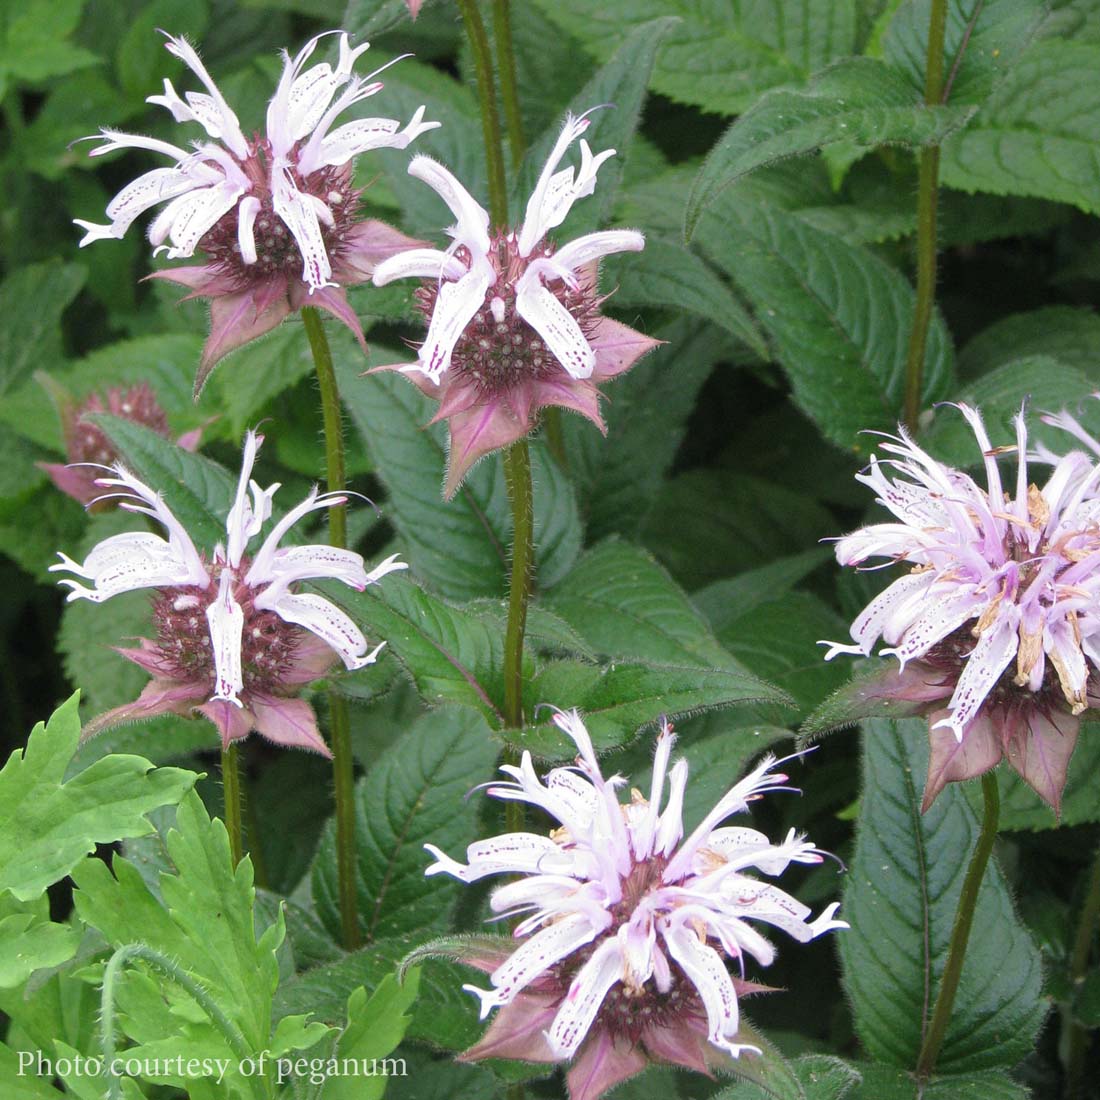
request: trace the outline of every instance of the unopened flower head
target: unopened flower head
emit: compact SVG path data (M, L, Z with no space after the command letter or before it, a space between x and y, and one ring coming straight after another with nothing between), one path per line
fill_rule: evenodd
M601 315L597 289L598 263L606 254L642 250L645 238L633 229L590 233L558 248L546 235L562 224L574 202L594 192L599 166L616 152L610 149L594 155L584 138L580 140L581 165L558 169L571 146L589 126L591 112L577 118L569 115L529 200L523 224L516 229L490 226L490 216L445 167L424 156L413 157L408 173L432 186L456 216L450 249L415 248L379 263L372 278L379 287L399 278L418 277L424 281L416 297L429 325L415 364L396 364L376 369L407 371L423 393L441 402L433 420L450 422L450 456L445 495L451 496L474 461L529 434L540 408L555 405L574 410L605 430L599 407L598 384L626 371L658 342Z
M264 489L250 478L262 436L247 433L240 478L226 524L226 539L207 560L159 494L117 462L97 483L120 501L120 508L149 517L164 528L167 539L149 532L117 533L96 545L81 564L60 553L61 562L50 568L90 581L91 587L67 577L60 581L71 589L68 598L101 602L124 592L151 588L157 637L122 653L154 677L136 701L114 709L89 724L85 736L119 723L166 713L203 714L219 728L224 746L255 729L273 742L328 753L309 704L296 697L303 686L323 675L338 658L351 671L374 662L384 642L370 650L361 631L344 612L319 594L295 592L297 581L330 577L358 590L405 566L392 556L368 573L359 553L323 545L279 546L292 527L308 514L347 502L343 494L310 492L304 500L275 523L252 557L247 547L271 515L277 483Z
M869 655L880 636L889 645L880 653L897 658L900 668L862 689L866 696L908 705L909 712L930 714L931 755L924 803L926 809L947 782L982 774L1004 757L1043 798L1057 810L1082 712L1090 705L1091 685L1100 661L1100 461L1077 449L1059 458L1044 451L1040 457L1053 465L1042 489L1030 478L1027 429L1023 412L1015 417L1016 446L993 448L978 410L958 405L972 430L986 471L984 488L967 474L934 460L901 429L880 446L889 458L871 457L869 469L856 477L871 488L898 522L871 524L837 541L836 554L841 564L859 566L877 557L909 567L866 607L850 627L854 645L831 643L825 659L844 653ZM1100 449L1073 417L1065 413L1043 419L1076 435L1097 453ZM999 457L1006 452L1016 454L1015 482L1004 485Z
M746 955L767 966L776 953L757 925L772 925L802 942L846 925L835 919L836 903L813 920L807 907L751 872L777 877L792 863L819 864L823 854L792 830L779 845L753 829L721 825L767 791L790 788L770 756L734 786L685 839L681 812L689 769L684 759L669 766L675 736L666 722L658 738L649 798L635 789L626 805L618 800L622 777L604 778L582 719L574 712L559 712L554 720L580 750L575 767L554 768L542 782L526 752L519 766L501 767L510 780L489 786L490 796L532 804L561 824L549 835L510 833L470 845L463 865L429 844L436 861L426 873L447 873L467 883L498 874L523 876L494 890L490 907L502 917L526 915L513 934L522 941L512 954L472 953L466 961L490 972L490 990L467 986L480 999L482 1016L499 1009L487 1034L464 1058L504 1057L546 1062L575 1060L568 1077L572 1100L591 1100L655 1060L700 1070L757 1049L740 1038L739 995L762 988L744 980Z
M112 386L102 394L93 392L77 403L56 384L42 375L41 379L58 404L68 464L40 463L41 467L60 490L95 511L114 507L114 499L103 500L104 494L96 482L102 471L118 459L118 453L102 429L89 418L89 414L106 413L138 423L166 438L171 437L167 417L151 387L143 382L130 387ZM201 428L180 435L176 443L185 450L194 451L201 440Z
M163 93L147 99L169 110L178 123L199 123L211 140L193 141L189 149L157 139L105 129L92 157L123 149L142 149L168 157L172 164L146 172L122 189L107 206L109 225L76 220L86 231L81 246L100 239L121 238L141 214L166 202L147 232L155 250L177 260L205 252L206 265L167 269L155 275L189 287L193 295L212 299L211 329L196 386L200 387L213 365L229 351L274 327L291 311L307 304L328 310L363 340L361 327L342 288L367 280L379 260L418 243L380 222L359 218L359 192L352 185L353 160L366 151L387 147L402 149L437 122L425 122L423 105L405 127L388 118L360 118L335 127L339 115L383 89L375 74L353 76L353 65L370 44L352 48L347 34L339 33L339 61L305 67L324 35L313 37L294 58L284 54L284 70L267 111L266 132L249 139L189 41L167 34L167 50L184 62L207 91L178 94L168 79Z

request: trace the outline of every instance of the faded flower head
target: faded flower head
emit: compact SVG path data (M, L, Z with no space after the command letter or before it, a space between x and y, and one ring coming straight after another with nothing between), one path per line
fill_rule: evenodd
M339 33L339 61L304 67L324 35L313 37L293 59L285 53L283 73L267 111L266 134L246 138L236 116L215 85L193 46L184 38L167 35L166 49L185 63L207 91L179 96L168 79L161 94L147 100L168 109L178 123L199 123L211 140L193 141L189 150L162 140L105 129L92 157L123 149L143 149L166 156L173 164L144 173L125 187L107 205L108 225L76 220L86 231L81 247L99 239L121 238L137 217L158 204L166 203L147 231L151 243L171 259L189 258L198 250L208 257L204 265L163 270L153 276L185 285L195 296L211 298L211 333L205 345L196 390L224 354L278 325L291 311L308 304L329 311L363 340L361 326L347 302L343 287L366 281L380 259L418 243L380 222L359 219L359 192L351 186L354 158L367 151L384 147L401 148L440 123L424 122L422 105L405 128L387 118L361 118L333 128L340 114L383 89L382 81L352 75L353 65L370 44L352 48L347 34Z
M88 418L88 414L107 413L140 424L166 438L170 437L167 417L150 386L144 382L128 387L111 387L104 394L92 393L78 403L45 376L40 376L55 399L58 406L68 464L40 463L40 468L47 473L57 488L95 512L115 506L113 499L106 499L96 480L102 473L96 469L109 466L119 458L118 453L104 432ZM197 450L201 437L201 428L182 434L175 442L187 451Z
M524 222L516 230L490 226L489 215L445 167L424 156L413 157L408 173L433 187L456 216L448 251L417 247L379 263L373 275L376 286L409 276L424 279L416 298L429 326L415 364L395 364L375 369L406 371L425 394L441 403L433 421L450 422L450 454L445 496L451 496L471 466L481 457L528 435L541 408L554 405L576 411L606 431L599 407L599 383L623 373L658 342L601 315L597 283L599 259L609 254L643 249L644 237L633 229L589 233L559 248L547 239L578 199L593 194L600 165L616 152L608 149L595 156L584 139L580 140L581 164L559 170L559 163L590 123L588 115L568 117L528 203Z
M879 636L889 644L881 654L896 657L900 667L861 687L862 703L901 703L909 713L929 714L931 753L924 798L925 810L947 783L982 774L1003 758L1057 811L1082 712L1091 705L1100 653L1100 462L1077 449L1061 458L1042 452L1053 468L1042 488L1030 480L1025 415L1015 416L1016 446L993 448L978 410L959 405L975 436L985 467L985 488L967 474L934 460L902 430L881 445L890 458L871 457L869 470L857 476L899 522L871 524L837 541L836 554L841 564L858 566L877 557L909 567L866 607L850 627L854 645L831 643L826 660L842 652L869 656ZM1070 415L1043 418L1071 432L1100 454L1100 447ZM1016 454L1016 482L1006 493L998 460L1002 453Z
M744 980L746 954L768 966L776 951L755 925L769 923L803 942L846 924L834 919L836 903L811 921L809 908L749 871L777 877L792 863L819 864L823 854L792 830L778 846L751 828L720 826L732 814L746 811L749 802L787 783L770 756L730 790L687 838L683 837L682 808L689 766L681 759L668 768L675 735L666 721L658 738L649 800L635 789L624 806L617 796L623 777L603 778L588 732L576 711L557 713L553 721L578 745L576 766L553 769L542 783L527 752L518 766L502 766L511 781L488 786L490 796L536 805L561 824L549 836L514 832L469 845L465 865L427 844L436 861L426 873L446 873L470 883L495 874L523 876L494 890L490 907L503 917L527 914L513 934L521 943L512 954L476 949L463 960L490 973L491 990L465 986L480 999L482 1016L499 1009L485 1037L461 1057L467 1060L495 1057L541 1062L574 1061L568 1077L572 1100L591 1100L655 1060L706 1072L710 1066L759 1048L740 1040L739 995L763 989ZM726 960L735 962L739 977L730 976ZM669 796L661 810L667 776Z
M50 570L71 573L92 583L90 587L68 577L59 582L71 589L68 600L85 599L98 603L124 592L152 588L156 640L141 639L140 648L118 650L153 676L138 699L96 718L85 730L86 737L118 723L165 714L202 714L218 727L224 746L255 729L277 744L306 748L329 755L309 704L295 697L303 686L323 675L338 658L351 671L374 662L383 642L370 651L361 631L344 612L318 594L294 592L297 581L331 577L359 590L405 565L392 556L368 573L359 553L323 545L279 546L290 529L307 514L347 502L345 495L312 491L273 526L253 556L245 551L269 518L278 483L263 489L250 478L262 435L247 433L239 484L226 523L226 539L207 560L160 496L117 462L96 483L112 493L122 508L148 517L163 526L168 539L149 532L117 533L96 545L81 565L64 555Z

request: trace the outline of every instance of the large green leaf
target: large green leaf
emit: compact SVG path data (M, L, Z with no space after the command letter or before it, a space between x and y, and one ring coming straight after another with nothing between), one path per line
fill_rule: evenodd
M361 987L353 992L348 1000L348 1023L338 1040L334 1055L341 1065L370 1066L372 1072L363 1079L357 1074L337 1074L327 1077L321 1092L321 1100L378 1100L386 1090L386 1075L373 1073L377 1063L396 1048L405 1034L411 1019L406 1013L416 1000L419 983L419 972L413 971L407 974L403 983L399 985L392 974L384 979L368 998L365 990Z
M1003 1073L995 1071L939 1076L919 1085L910 1073L886 1066L858 1064L863 1081L846 1100L1027 1100L1031 1094L1029 1090Z
M361 926L366 941L441 928L454 904L462 884L424 876L430 858L422 847L428 841L449 852L461 853L478 833L478 803L463 798L471 789L492 777L498 752L482 715L465 707L444 707L425 715L380 757L356 789L357 885ZM317 912L335 940L340 933L335 832L330 824L322 840L313 869L312 888Z
M973 113L973 107L928 107L901 73L882 62L866 58L853 58L838 62L815 75L805 90L780 89L769 92L751 109L734 122L709 155L694 184L685 215L685 233L690 238L704 209L726 188L747 173L781 159L842 142L863 150L886 144L916 146L939 143Z
M660 665L615 661L603 668L562 659L545 665L534 677L524 694L533 704L579 709L598 750L626 744L641 729L654 724L663 716L677 718L749 703L791 704L788 696L783 691L743 671ZM554 726L545 724L503 734L509 743L545 759L567 759L576 754L574 744Z
M926 722L873 720L864 726L864 801L842 914L852 927L839 939L846 983L858 1032L866 1050L878 1060L905 1070L914 1067L921 1044L925 1019L938 991L962 881L979 831L975 816L962 792L951 785L922 817L920 788L927 765ZM941 1072L967 1072L1013 1066L1029 1051L1047 1008L1042 1000L1040 955L1015 913L1007 885L995 863L988 868L979 895L974 925L951 1020L937 1066Z
M1090 213L1100 210L1100 172L1092 139L1100 123L1100 46L1053 40L1036 44L1023 55L966 130L949 139L944 145L941 172L943 183L962 190L1033 196L1071 203Z
M654 69L652 87L670 98L731 115L745 110L766 89L802 80L829 62L854 51L856 22L854 0L767 0L625 0L617 5L595 6L585 0L537 0L549 17L577 38L600 59L609 56L638 25L658 17L676 15L682 20L669 32Z
M35 970L59 966L75 955L84 931L77 926L54 923L49 920L49 898L44 894L30 902L18 902L10 893L4 892L0 894L0 988L7 989L21 986Z
M424 429L437 406L398 373L385 373L362 380L357 363L342 360L337 368L345 402L389 494L384 513L396 527L412 570L448 598L459 599L504 594L511 534L511 512L500 458L491 455L473 469L452 501L446 502L440 497L446 463L446 428L442 425ZM571 484L538 441L531 452L534 491L536 562L540 584L551 585L568 571L581 547L581 526ZM383 362L377 349L371 360ZM401 354L389 353L391 362Z
M92 53L68 40L77 27L85 0L35 0L27 5L9 8L0 19L0 99L8 80L35 84L96 63L100 60Z
M710 668L740 669L738 664L722 646L667 572L642 548L611 538L584 555L564 581L547 594L544 602L567 622L600 654L612 658L634 658L671 664L694 665Z
M0 395L15 388L35 370L53 368L62 357L60 322L63 312L82 287L87 273L82 266L52 261L20 268L0 283L0 316L6 319L0 331ZM0 85L4 75L0 70Z
M175 872L160 875L160 897L153 893L133 864L116 856L111 870L101 861L88 861L74 873L76 913L114 948L141 943L170 960L202 985L226 1017L236 1025L250 1049L278 1054L315 1044L328 1029L293 1017L273 1027L271 1001L280 976L276 953L285 936L282 914L257 936L252 867L247 858L233 869L226 830L220 819L211 820L197 795L192 794L181 803L166 845ZM136 1045L127 1054L141 1060L219 1056L229 1060L224 1087L234 1095L252 1095L247 1073L224 1035L182 990L159 973L155 981L145 970L132 967L118 990L119 1024ZM165 1084L186 1085L168 1069L150 1077Z
M805 1100L843 1100L860 1081L860 1073L856 1067L837 1058L821 1055L805 1055L788 1065L800 1084ZM716 1100L761 1100L771 1094L757 1084L742 1082L723 1090L717 1095Z
M1091 375L1100 383L1096 349L1100 346L1100 317L1092 309L1063 306L1051 306L1033 311L1009 314L978 333L960 350L958 363L960 376L964 378L976 377L1012 361L1043 355Z
M726 270L754 306L756 316L770 336L778 358L791 380L795 401L833 443L862 452L869 448L862 431L894 429L901 413L908 339L915 295L903 276L866 248L849 245L764 201L753 201L752 192L743 186L726 189L701 222L703 248ZM929 331L921 404L926 407L947 394L952 372L953 354L947 329L937 314Z
M690 313L720 326L762 358L767 358L767 347L752 317L726 284L704 260L675 240L647 233L645 249L639 254L629 253L606 260L603 278L606 285L614 290L613 304L616 311L645 306Z
M967 0L948 0L944 53L949 62L949 103L954 104L977 104L983 102L1005 74L1013 72L1016 62L1038 28L1048 6L1044 0L983 0L982 4ZM881 37L885 60L907 74L914 90L923 93L932 0L902 0Z
M8 889L17 900L29 901L70 872L98 844L148 834L153 828L146 815L158 807L177 803L195 783L194 773L169 768L153 769L149 761L137 756L107 756L65 783L64 776L79 741L78 695L74 695L56 711L47 724L36 725L24 750L14 752L0 773L0 892Z

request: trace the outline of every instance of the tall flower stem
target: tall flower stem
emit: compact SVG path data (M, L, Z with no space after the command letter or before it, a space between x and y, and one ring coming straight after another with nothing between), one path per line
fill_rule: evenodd
M1069 969L1072 989L1076 990L1086 975L1100 915L1100 849L1098 849L1092 864L1085 898L1081 911L1070 959ZM1079 1023L1072 1019L1072 1005L1067 1014L1070 1024L1066 1070L1066 1083L1065 1094L1068 1100L1085 1100L1085 1063L1088 1045L1088 1031Z
M492 58L487 33L475 0L457 0L463 18L474 61L489 179L489 210L493 227L500 228L507 223L507 190L502 148L502 134L493 77Z
M938 181L940 154L939 145L930 145L921 150L918 169L917 284L913 321L909 339L905 373L904 420L909 429L915 429L921 408L923 373L928 333L934 306L936 277ZM947 8L947 0L932 0L929 28L924 101L929 106L940 105L944 92L944 50Z
M351 744L349 712L346 699L334 689L329 696L330 740L332 749L336 816L336 840L339 899L343 945L348 950L355 950L361 943L357 906L354 789L354 761ZM346 487L345 463L340 400L329 344L317 308L305 307L301 312L314 363L320 393L326 454L327 486L329 492L342 492ZM347 548L346 506L340 505L328 509L330 545L339 548Z
M500 87L513 167L519 168L525 150L522 117L519 104L511 23L511 0L493 0L493 22Z
M949 944L946 964L943 972L940 989L918 1058L916 1070L919 1079L927 1079L932 1073L945 1037L960 979L982 880L993 849L999 823L999 794L994 771L988 771L981 777L984 808L978 840L963 882Z
M222 750L221 769L223 785L224 819L229 838L233 865L237 866L243 857L242 818L242 807L239 762L239 746L237 742L232 742Z

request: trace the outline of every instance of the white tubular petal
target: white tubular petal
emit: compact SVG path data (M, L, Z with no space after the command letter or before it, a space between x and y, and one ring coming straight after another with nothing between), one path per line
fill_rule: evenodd
M525 987L555 964L579 948L590 942L599 933L586 918L578 915L570 915L528 938L491 976L491 981L497 992L499 1004L508 1004Z
M548 288L538 283L524 287L522 278L516 298L516 311L539 333L552 353L572 378L580 380L590 378L596 363L596 354L588 343L576 320Z
M99 240L116 239L122 239L125 230L118 230L114 224L106 225L95 223L80 219L73 219L74 224L85 230L85 235L79 242L79 247L83 248L89 244Z
M391 573L408 569L408 564L399 560L398 554L392 554L367 573L366 578L368 584L378 583L383 577Z
M298 625L308 630L332 647L350 671L372 664L380 647L367 654L367 643L362 633L349 617L329 601L316 594L290 594L283 591L270 606L263 599L272 589L268 589L255 600L257 608L274 610L284 621Z
M467 273L467 267L453 255L436 249L418 248L405 251L390 257L378 264L372 276L375 286L383 286L395 280L405 278L426 278L455 281Z
M811 909L776 887L740 876L733 876L723 884L722 896L732 905L735 917L760 920L779 928L801 942L807 942L813 938L813 932L806 923L806 918L810 916Z
M769 874L779 874L785 868L787 861L777 870L765 869L757 860L756 856L762 856L773 848L768 836L754 829L745 827L725 827L714 830L710 835L704 848L727 861L741 864L745 866L752 865L759 866Z
M672 768L669 775L669 796L668 803L659 820L653 850L668 857L683 836L682 812L689 767L686 760L680 759Z
M519 234L517 245L521 256L528 256L547 231L563 219L571 203L566 204L560 218L551 224L554 211L562 204L549 193L553 190L562 193L561 177L556 188L551 187L557 167L571 144L588 128L590 121L586 114L578 117L567 114L563 128L549 156L527 205L524 222ZM572 182L573 172L571 168L558 176L568 178L568 183Z
M184 149L161 140L141 135L136 135L104 128L100 131L104 139L104 144L96 147L89 152L88 156L97 157L119 149L139 148L163 154L178 162L185 162L193 155Z
M161 202L167 201L194 189L199 185L191 175L177 168L158 168L139 176L120 191L107 205L105 214L113 220L112 235L121 236L142 213Z
M208 114L218 118L216 129L212 129L197 113L193 116L205 125L212 136L223 141L239 159L244 159L248 152L248 145L241 131L238 118L228 105L210 76L194 48L184 38L168 35L166 49L185 63L198 77L210 94Z
M974 592L973 586L967 585L960 592L933 600L929 598L927 610L915 620L904 627L899 644L893 648L882 649L881 656L896 656L903 669L908 660L923 656L936 644L970 619L979 616L983 608Z
M191 191L172 201L155 221L149 231L149 239L155 244L162 243L167 235L174 246L168 252L169 259L191 257L199 241L234 205L243 192L239 185L225 181L219 184Z
M461 334L482 305L493 277L489 264L474 267L457 281L444 283L440 288L426 338L420 350L417 368L437 383L448 368L454 348Z
M226 525L227 541L227 560L233 569L237 568L249 539L256 533L266 517L261 515L257 522L249 498L249 486L257 452L263 441L263 437L250 430L246 434L243 450L241 470L234 500L227 517Z
M94 589L87 588L69 579L60 581L72 589L68 600L83 598L98 603L118 594L139 589L191 584L194 580L188 564L167 541L154 534L137 532L114 535L97 544L88 555L83 564L78 564L62 554L60 563L50 566L49 571L69 571L92 581Z
M578 973L549 1029L545 1033L548 1043L557 1057L565 1059L573 1056L585 1038L609 990L624 976L624 962L620 944L617 937L607 940L599 946Z
M530 833L510 833L490 838L470 844L467 849L468 867L460 864L446 856L432 845L425 846L437 859L437 864L430 866L424 874L431 875L443 872L468 883L492 875L504 873L532 874L541 872L543 861L560 857L561 849L548 837Z
M667 768L672 748L675 742L675 735L666 719L662 723L661 731L658 737L654 760L650 796L643 815L637 823L630 828L631 842L635 860L649 859L653 850Z
M952 729L957 740L961 742L964 730L977 714L989 692L1016 655L1018 644L1017 630L1020 611L1013 605L1005 606L995 621L986 628L971 652L949 703L950 715L935 724L934 728L947 727Z
M699 993L707 1014L709 1029L708 1038L711 1043L737 1057L742 1051L755 1048L732 1042L739 1028L739 1010L736 992L728 972L720 956L710 947L702 942L692 929L679 925L664 930L664 938L670 953Z
M393 145L392 137L401 125L397 120L384 118L364 118L344 125L333 131L317 144L316 151L311 150L312 140L303 152L297 165L300 174L307 175L324 166L340 166L362 153L372 149Z
M240 707L239 693L243 690L242 658L243 610L233 595L234 571L227 567L223 569L220 579L218 595L206 610L215 667L215 687L212 699L224 700Z
M283 221L294 237L303 258L302 280L313 290L328 286L337 286L331 279L331 266L314 206L305 199L292 180L289 171L285 166L277 164L272 169L272 198L274 211Z
M281 548L274 556L266 572L273 587L284 590L293 582L313 578L329 578L338 579L350 587L362 590L369 581L364 568L363 558L356 552L320 544Z
M641 233L631 230L610 230L585 235L565 245L556 252L552 258L556 263L575 271L607 255L628 251L640 251L644 249L645 239Z
M259 199L253 196L247 196L240 201L238 208L238 241L242 261L246 264L252 264L256 262L257 256L254 233L254 223L262 205Z
M873 599L854 621L851 628L851 636L865 656L869 654L888 621L897 614L898 608L908 601L921 598L935 580L935 573L917 573L904 576L893 582L881 593Z
M456 225L452 233L453 238L469 248L475 261L488 253L490 245L489 234L490 217L448 169L430 158L422 155L413 158L409 165L408 174L426 183L438 193L456 217Z

